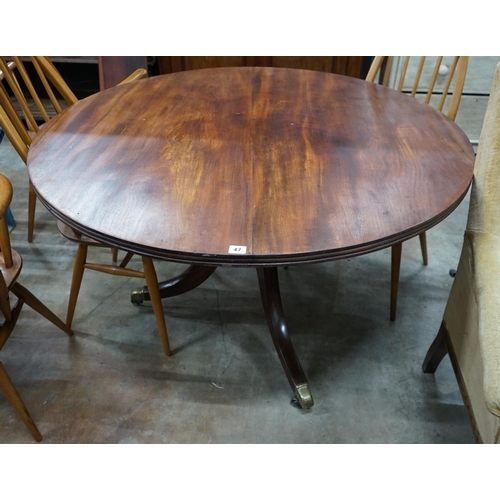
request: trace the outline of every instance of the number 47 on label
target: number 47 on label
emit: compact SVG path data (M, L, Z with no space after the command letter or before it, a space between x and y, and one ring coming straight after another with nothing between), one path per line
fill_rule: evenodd
M231 254L246 254L247 250L247 246L230 245L229 248L228 253Z

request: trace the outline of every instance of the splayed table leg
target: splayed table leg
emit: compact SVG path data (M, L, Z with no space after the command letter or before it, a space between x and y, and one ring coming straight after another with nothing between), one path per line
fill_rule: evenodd
M308 384L306 377L303 371L288 332L281 300L278 277L277 268L273 267L257 268L260 289L265 313L269 328L275 347L284 370L290 384L295 394L292 404L297 404L304 409L312 407L314 403Z

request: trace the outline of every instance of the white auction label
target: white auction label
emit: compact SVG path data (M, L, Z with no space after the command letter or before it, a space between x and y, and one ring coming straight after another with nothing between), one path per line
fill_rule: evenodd
M247 250L247 246L230 245L229 248L228 253L231 254L246 254Z

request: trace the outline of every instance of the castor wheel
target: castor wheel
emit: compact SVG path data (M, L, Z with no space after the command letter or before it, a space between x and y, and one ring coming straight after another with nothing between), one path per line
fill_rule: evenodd
M290 404L295 407L301 409L308 409L312 407L314 403L311 393L307 384L304 384L296 387L295 392L296 395L291 399Z
M139 307L144 301L144 299L143 288L138 288L131 291L131 302L134 306Z

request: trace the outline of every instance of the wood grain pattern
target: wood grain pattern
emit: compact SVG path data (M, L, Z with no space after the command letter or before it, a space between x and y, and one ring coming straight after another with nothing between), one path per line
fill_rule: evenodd
M218 68L165 75L110 89L83 100L53 119L37 136L28 155L29 174L40 199L52 213L83 234L128 251L181 262L226 265L280 265L333 259L375 251L416 235L444 219L461 201L472 179L474 156L470 142L458 127L438 111L392 89L348 77L313 71L271 68ZM247 246L246 255L228 254L229 245Z

